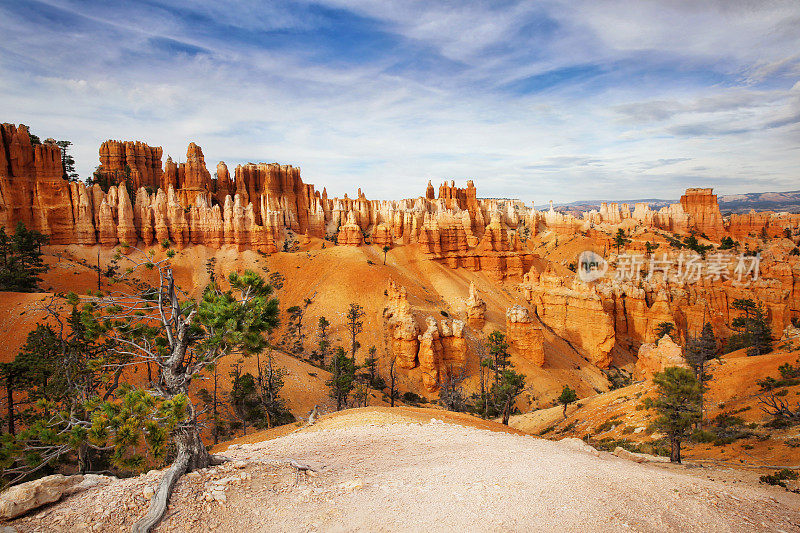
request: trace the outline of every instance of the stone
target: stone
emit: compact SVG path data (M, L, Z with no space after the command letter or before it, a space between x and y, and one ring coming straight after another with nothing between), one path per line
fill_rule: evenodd
M110 476L95 474L83 474L83 480L76 484L64 490L64 496L67 496L82 492L91 488L105 486L117 480L116 476Z
M611 362L611 352L616 342L615 326L612 317L606 312L602 298L595 287L586 285L577 279L567 280L550 269L540 273L532 268L523 284L527 299L536 306L536 314L545 325L570 342L593 364L601 368L608 368Z
M110 184L116 185L128 179L134 190L143 187L148 187L154 190L163 186L162 179L163 174L161 160L163 151L161 147L152 147L138 141L123 141L109 140L102 143L99 151L100 165L96 172Z
M669 462L669 457L657 456L648 454L631 452L621 447L616 447L612 454L618 457L638 463L653 462Z
M59 474L55 474L11 487L0 494L0 519L11 519L44 505L58 501L67 490L82 482L84 478L82 475L66 476Z
M564 438L556 441L561 445L573 450L581 452L587 453L596 457L600 457L600 452L595 448L585 442L581 439L573 437Z
M340 225L337 241L338 245L351 246L360 246L363 242L363 236L361 228L356 221L356 216L354 211L350 210L347 214L346 222L341 227Z
M395 282L390 279L388 284L387 291L388 300L384 315L391 333L393 348L393 352L397 358L396 363L400 368L407 369L415 368L418 364L417 357L419 349L419 329L411 312L411 307L408 301L406 291L403 287L399 287Z
M722 216L718 204L717 196L713 194L713 189L709 188L689 188L681 198L680 202L684 212L690 216L689 223L690 227L712 239L719 239L725 232Z
M424 386L428 391L432 392L436 390L438 386L440 377L439 368L442 358L442 354L443 350L438 327L436 320L431 317L427 317L426 322L426 330L418 337L419 343L419 349L418 358L420 370L422 371L422 382Z

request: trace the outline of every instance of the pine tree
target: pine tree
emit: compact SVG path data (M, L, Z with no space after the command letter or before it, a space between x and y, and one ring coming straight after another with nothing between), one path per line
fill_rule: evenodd
M494 384L492 392L495 400L495 404L499 406L499 410L502 417L502 424L508 425L511 412L515 401L518 395L524 390L525 382L525 376L511 369L504 369L500 374L500 379Z
M740 332L728 339L728 352L741 348L747 348L748 356L762 355L772 351L772 337L763 306L749 299L735 299L731 307L740 311L740 315L732 320L731 326Z
M75 160L69 152L69 147L73 145L70 141L63 140L55 142L61 148L62 174L63 179L70 181L75 181L79 178L78 174L75 170Z
M330 323L324 316L320 316L318 320L318 356L320 364L325 367L330 346L330 343L328 330Z
M210 425L213 440L214 444L218 444L220 438L229 435L230 423L223 415L223 410L224 402L221 400L219 392L219 380L218 365L210 365L207 370L211 372L212 386L210 391L204 387L199 389L197 392L198 397L203 403L207 412L206 419L207 425Z
M496 383L500 381L500 374L510 365L510 356L508 352L508 345L504 334L498 331L494 331L487 338L488 351L491 358L489 364L489 368L494 372L494 380Z
M699 384L691 370L678 367L668 367L664 371L654 374L653 381L658 389L658 395L654 400L648 398L644 405L650 408L654 408L659 413L659 417L655 420L655 426L664 431L670 440L671 450L670 461L681 464L681 444L700 417L701 390Z
M273 352L270 348L267 352L264 364L262 366L261 357L257 355L258 376L257 380L258 384L260 401L266 417L267 427L269 428L293 422L296 419L288 409L284 400L280 395L280 391L284 385L284 378L287 373L286 369L274 367Z
M355 355L360 345L356 339L363 329L363 318L365 314L362 306L356 303L351 303L346 314L346 324L351 337L351 356L354 367L355 365Z
M356 368L352 358L348 358L343 347L337 347L332 364L332 374L330 379L327 383L331 390L330 393L331 397L336 400L338 411L347 405L348 398L354 387Z
M564 385L561 393L557 400L559 404L563 405L563 416L566 420L566 414L567 406L572 403L578 400L578 397L576 391L572 389L567 385Z
M93 326L100 335L117 344L137 362L154 361L160 372L154 386L157 397L140 390L132 390L121 402L105 402L98 408L108 415L94 418L93 437L97 442L113 443L116 449L134 449L144 437L151 449L161 453L170 437L174 448L174 460L160 482L148 513L133 527L137 531L147 531L161 520L176 482L186 471L207 467L214 461L201 441L196 411L189 398L188 391L194 377L232 352L244 356L262 351L267 345L264 335L278 324L278 301L271 297L273 288L255 272L231 273L228 278L230 289L223 291L215 284L208 285L199 301L188 299L176 284L168 259L154 262L148 254L140 261L132 254L123 257L134 264L134 268L145 268L157 272L158 286L145 288L138 293L100 299L91 306L91 314L95 319ZM137 413L130 424L113 422L130 410Z
M655 335L657 339L661 338L665 335L671 334L675 329L675 325L671 322L664 321L659 323L656 328Z
M700 423L702 426L704 407L704 394L708 389L707 382L712 378L706 371L708 362L716 357L716 353L717 347L712 325L708 322L706 322L701 332L700 336L692 338L687 344L685 352L685 359L694 372L695 378L698 383L700 391Z
M37 231L28 230L23 223L19 222L13 235L7 235L4 227L0 227L0 291L35 292L41 279L39 275L47 270L42 257L41 246L48 242L48 238Z
M382 389L386 387L386 384L384 380L378 373L377 366L378 360L376 356L377 352L377 348L375 346L371 346L368 351L368 356L365 360L364 364L364 368L367 374L369 386L374 389Z
M627 238L623 229L619 228L613 239L613 242L617 250L617 254L619 254L621 248L625 246L626 244L630 243L630 239Z
M13 362L3 365L0 369L5 380L8 405L9 433L15 434L15 407L14 392L23 394L30 407L26 410L25 429L3 443L2 451L4 474L15 482L44 469L75 453L77 470L82 473L89 469L90 452L93 447L89 437L92 414L91 403L106 400L118 389L123 368L130 360L127 354L113 343L99 341L88 326L85 314L77 309L79 302L75 295L70 295L66 302L73 305L72 311L64 317L62 311L63 299L55 295L43 306L48 320L29 333L27 341ZM100 364L101 359L106 361L108 365Z
M231 381L230 399L233 412L242 426L243 434L247 436L247 430L248 424L256 426L260 425L266 418L258 394L255 378L249 373L241 374L241 360L233 365L230 373Z

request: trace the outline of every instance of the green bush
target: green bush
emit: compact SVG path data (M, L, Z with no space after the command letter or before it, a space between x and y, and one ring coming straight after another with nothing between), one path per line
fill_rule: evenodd
M774 472L776 473L760 476L760 482L771 485L786 487L785 480L793 480L798 478L798 473L792 470L785 468Z
M696 430L690 437L693 442L700 443L710 443L715 442L717 438L716 434L710 431L706 430Z
M402 398L405 403L414 404L418 404L424 402L424 398L414 392L408 391L403 394Z

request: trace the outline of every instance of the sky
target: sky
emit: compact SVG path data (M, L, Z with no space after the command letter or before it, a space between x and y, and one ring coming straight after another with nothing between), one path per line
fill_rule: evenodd
M265 161L300 166L303 180L338 196L361 189L371 199L398 199L422 195L428 182L475 180L479 196L517 198L528 202L677 197L689 186L713 187L720 194L800 189L800 4L797 0L649 1L560 0L483 2L415 0L232 1L0 0L0 122L23 123L42 138L71 139L80 176L89 176L98 163L98 147L105 139L138 140L164 147L164 159L183 160L191 140L202 147L211 173L221 159L232 171L236 164Z

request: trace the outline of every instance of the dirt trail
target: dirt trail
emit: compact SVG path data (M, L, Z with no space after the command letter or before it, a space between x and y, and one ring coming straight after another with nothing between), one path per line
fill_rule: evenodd
M800 525L800 498L759 487L727 486L659 466L640 465L605 454L589 453L578 443L554 442L519 434L489 431L424 417L394 417L381 410L362 410L323 419L319 425L260 443L233 445L224 453L238 462L185 477L177 488L168 516L157 531L588 531L796 531ZM86 507L116 510L94 523L96 530L125 530L144 510L141 487L157 482L157 472L138 478L116 482L107 488L75 496L39 516L14 523L21 531L80 531ZM290 457L321 469L315 476L296 475L293 469L280 463ZM209 501L214 490L221 501Z

